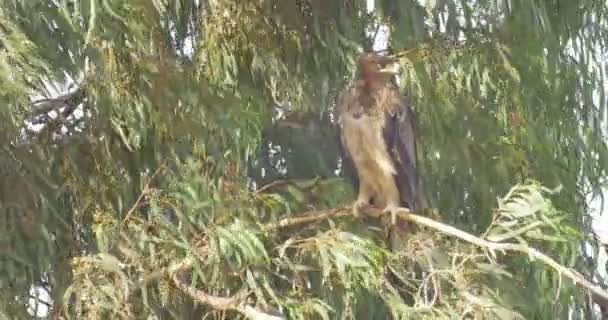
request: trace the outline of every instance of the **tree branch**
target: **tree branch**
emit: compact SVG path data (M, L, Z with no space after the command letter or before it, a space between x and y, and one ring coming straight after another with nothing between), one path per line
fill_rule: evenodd
M507 251L523 253L529 256L530 260L538 260L574 282L575 284L588 290L594 297L608 303L608 292L599 286L587 280L579 273L562 265L547 255L534 248L519 244L513 243L502 243L489 241L456 228L419 215L413 214L406 208L400 208L397 215L399 219L425 226L450 236L455 237L475 245L490 250L494 255L494 251ZM264 230L271 230L299 225L332 218L352 216L352 209L348 207L316 211L310 211L297 216L282 219L275 223L269 224L265 226ZM368 207L361 210L363 214L374 217L380 217L386 213L381 210L376 208Z
M142 191L136 200L134 204L129 210L126 214L122 221L120 225L123 226L131 217L134 212L139 206L145 196L149 194L151 189L150 187L153 180L164 168L164 164L161 164L150 177L146 177L147 180L145 181L144 186Z
M400 208L397 213L397 217L401 220L411 222L428 227L449 236L454 237L490 251L493 255L497 251L508 251L526 254L532 260L538 260L572 281L578 286L589 291L595 302L601 305L608 303L608 292L599 286L590 282L577 272L560 264L550 257L536 249L521 244L493 242L476 236L446 224L412 213L407 208ZM237 311L249 319L256 320L282 320L286 317L267 313L245 303L245 297L237 295L230 297L221 297L213 296L188 284L183 278L183 273L192 268L191 264L186 260L173 268L174 272L170 272L173 283L180 289L196 301L219 311ZM352 216L352 208L348 207L337 208L315 211L310 211L294 216L281 219L278 222L267 224L261 228L265 231L269 231L337 218ZM362 208L361 213L367 216L379 218L387 213L380 209L371 207Z
M57 111L62 108L66 107L63 113L63 117L66 118L74 111L79 104L81 104L86 97L85 91L83 86L81 85L78 89L74 91L55 98L45 98L34 101L31 102L33 111L34 111L34 116L38 115L52 111Z
M430 219L410 213L407 209L403 209L398 213L398 217L402 219L426 226L446 234L460 239L492 251L509 251L523 253L527 254L531 260L538 260L549 266L562 275L566 276L576 284L588 290L594 295L608 302L608 292L600 287L587 280L579 273L562 265L547 255L534 248L519 244L511 243L501 243L493 242L480 238L448 225L440 223Z
M184 260L171 275L172 282L181 290L187 294L193 299L198 302L206 305L218 311L235 311L240 313L252 320L285 320L286 318L282 316L274 315L259 310L244 302L245 297L241 294L230 297L223 297L213 296L188 284L184 279L184 273L191 269L191 265Z

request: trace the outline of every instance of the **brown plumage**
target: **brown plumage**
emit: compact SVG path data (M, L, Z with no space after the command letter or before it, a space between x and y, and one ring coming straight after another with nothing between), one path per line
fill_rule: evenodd
M339 96L336 109L342 152L343 165L346 172L351 174L355 186L358 190L358 197L354 204L356 214L362 206L371 204L391 212L392 224L396 222L395 208L407 206L412 212L426 207L426 201L421 191L420 180L417 170L416 160L415 123L414 114L406 99L400 93L394 82L394 73L388 68L396 62L390 58L371 53L360 56L358 76Z

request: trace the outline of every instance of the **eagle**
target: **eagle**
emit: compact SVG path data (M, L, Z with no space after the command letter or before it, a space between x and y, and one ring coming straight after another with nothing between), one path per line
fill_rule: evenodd
M422 191L420 177L417 170L415 117L410 100L400 93L395 80L398 59L372 52L362 54L358 61L357 78L345 87L338 96L336 107L337 125L342 157L342 166L345 173L351 177L354 187L358 192L357 198L353 205L353 211L357 216L363 207L370 205L381 208L386 212L390 212L392 226L396 225L397 210L402 206L413 212L423 209L428 205Z

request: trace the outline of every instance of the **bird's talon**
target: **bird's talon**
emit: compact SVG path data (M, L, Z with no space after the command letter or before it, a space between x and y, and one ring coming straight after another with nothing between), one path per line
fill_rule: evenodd
M361 213L361 209L365 207L367 204L365 201L361 200L356 200L352 206L353 214L355 217L359 217Z

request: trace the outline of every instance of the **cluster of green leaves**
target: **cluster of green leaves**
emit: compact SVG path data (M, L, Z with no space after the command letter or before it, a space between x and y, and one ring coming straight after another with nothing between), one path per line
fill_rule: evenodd
M173 205L172 197L154 189L150 193L147 219L134 218L123 223L114 220L108 215L98 219L98 234L106 236L122 234L105 243L113 255L104 252L75 259L73 284L66 293L65 301L73 316L139 318L148 314L147 308L176 316L182 312L183 302L176 296L167 273L185 260L193 266L192 283L210 294L240 296L246 293L257 305L269 309L278 309L290 318L303 319L320 317L326 319L352 316L359 318L379 318L388 313L397 318L448 318L467 315L480 318L523 319L536 314L538 306L527 303L533 295L548 291L567 299L578 295L576 285L560 278L560 273L539 264L534 268L544 280L537 287L522 289L530 284L527 276L521 273L519 264L509 264L514 260L521 264L527 264L525 256L497 257L486 249L439 234L434 230L421 230L409 238L407 246L395 257L383 249L382 228L372 228L358 220L321 221L310 225L268 229L267 224L255 224L246 221L261 221L245 212L239 214L234 207L232 214L241 218L221 222L226 215L218 214L211 216L199 206L195 212L182 212ZM568 215L556 209L546 197L550 192L536 183L514 187L499 203L493 223L484 234L486 239L501 242L509 238L495 239L497 234L516 225L532 224L516 234L520 243L530 242L537 246L548 245L565 266L572 266L578 250L572 243L581 238L580 233L557 225ZM399 279L397 284L385 278L388 269ZM170 209L183 225L179 226L167 216ZM567 314L569 305L560 305L556 314ZM405 304L401 297L409 297L411 304ZM174 196L186 194L185 190L179 190Z
M369 48L379 22L390 29L389 45L396 51L414 47L413 55L404 55L403 89L416 103L419 157L427 193L443 219L476 234L486 233L494 239L521 241L537 246L588 276L593 264L574 253L581 253L580 235L587 231L584 197L605 185L608 156L601 120L605 118L604 70L601 59L607 37L606 6L602 1L426 1L378 0L374 14L366 14L366 1L282 0L31 1L0 0L0 8L0 272L0 313L12 318L30 318L32 287L47 291L51 298L50 310L56 315L78 317L160 318L235 317L236 313L215 312L210 306L199 305L172 284L166 270L188 258L192 263L192 285L220 297L246 292L250 303L262 309L278 309L292 318L408 318L460 316L546 318L562 317L570 307L589 317L593 311L581 292L542 265L514 255L491 260L478 249L425 230L411 236L409 256L386 253L378 221L343 219L325 221L292 228L267 229L267 225L298 212L342 205L353 199L349 184L335 177L341 165L331 115L336 94L354 74L357 52ZM28 132L23 143L23 125L36 114L30 102L32 96L53 97L47 88L84 77L83 128L46 126L49 136ZM494 211L497 198L528 177L563 189L557 198L534 185L515 191ZM390 267L403 287L387 280L385 270ZM283 180L259 193L265 184ZM402 302L404 291L411 304Z

